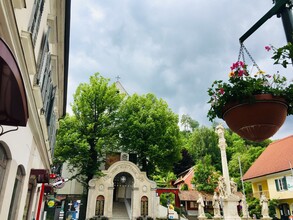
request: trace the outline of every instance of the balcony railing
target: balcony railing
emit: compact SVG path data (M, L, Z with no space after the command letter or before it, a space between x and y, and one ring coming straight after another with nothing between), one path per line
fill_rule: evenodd
M260 199L261 195L263 195L263 193L266 197L267 198L269 199L270 198L269 191L268 190L265 190L261 191L257 191L253 192L253 197Z

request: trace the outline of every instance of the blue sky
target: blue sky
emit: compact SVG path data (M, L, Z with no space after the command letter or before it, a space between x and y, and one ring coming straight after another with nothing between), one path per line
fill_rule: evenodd
M270 9L273 5L271 0L220 0L118 0L73 0L72 5L68 97L68 105L67 109L70 113L70 104L73 100L72 96L80 82L88 82L90 76L97 72L114 82L119 74L120 81L129 94L136 93L140 94L153 93L158 97L164 99L172 110L178 115L187 114L204 126L211 126L206 116L209 108L207 90L213 81L219 79L228 80L228 74L230 65L237 60L239 49L239 38ZM284 45L286 41L281 19L274 16L263 25L251 36L244 43L246 47L260 68L268 73L282 72L291 81L293 77L292 66L285 70L280 66L274 66L270 54L263 47L271 44L277 47ZM279 139L292 134L293 116L289 116L285 123L273 139ZM225 126L225 122L218 120Z

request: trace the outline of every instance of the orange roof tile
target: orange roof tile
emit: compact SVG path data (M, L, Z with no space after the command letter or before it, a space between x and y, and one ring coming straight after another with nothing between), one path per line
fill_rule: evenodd
M293 164L293 135L287 137L274 142L270 144L256 160L244 175L242 180L248 180L259 177L288 170L290 169L290 163Z

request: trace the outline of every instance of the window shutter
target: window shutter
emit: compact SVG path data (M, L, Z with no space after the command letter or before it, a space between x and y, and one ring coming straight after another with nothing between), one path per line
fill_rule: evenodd
M275 183L277 191L281 191L280 190L278 182L278 179L275 179Z
M284 185L284 190L288 190L287 183L285 175L282 179L283 187Z

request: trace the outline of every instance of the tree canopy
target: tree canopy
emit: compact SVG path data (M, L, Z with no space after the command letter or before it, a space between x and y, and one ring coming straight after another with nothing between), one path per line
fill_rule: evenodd
M183 126L184 130L185 131L189 131L193 132L195 129L199 127L199 123L195 120L191 118L188 114L183 114L181 117L181 125Z
M118 110L123 99L123 97L118 91L115 84L109 85L109 79L105 79L97 73L90 77L90 83L83 83L79 85L74 95L74 102L72 106L73 116L66 115L66 117L60 121L60 127L57 136L57 145L55 151L55 163L62 163L66 162L71 171L75 171L76 175L72 178L76 178L80 182L87 186L88 181L96 175L99 175L99 167L102 160L103 153L111 146L117 146L118 138L118 127L116 121Z
M206 155L205 157L198 161L194 168L194 174L193 183L195 184L195 188L199 191L203 191L209 193L213 193L216 188L218 184L218 179L220 175L212 164L211 157L210 155Z
M201 126L194 130L194 131L190 137L188 145L188 150L189 152L192 156L195 162L202 160L206 155L210 155L211 157L212 164L215 166L216 170L221 170L221 159L220 150L218 146L218 138L213 128L209 128L204 126Z
M127 97L120 109L119 115L120 131L120 143L123 149L127 152L136 153L138 156L138 162L144 172L145 170L148 174L154 172L156 168L163 172L172 170L173 163L178 161L180 158L180 144L178 120L178 116L172 112L172 111L164 100L156 98L156 96L152 94L141 95L134 94L134 95Z

